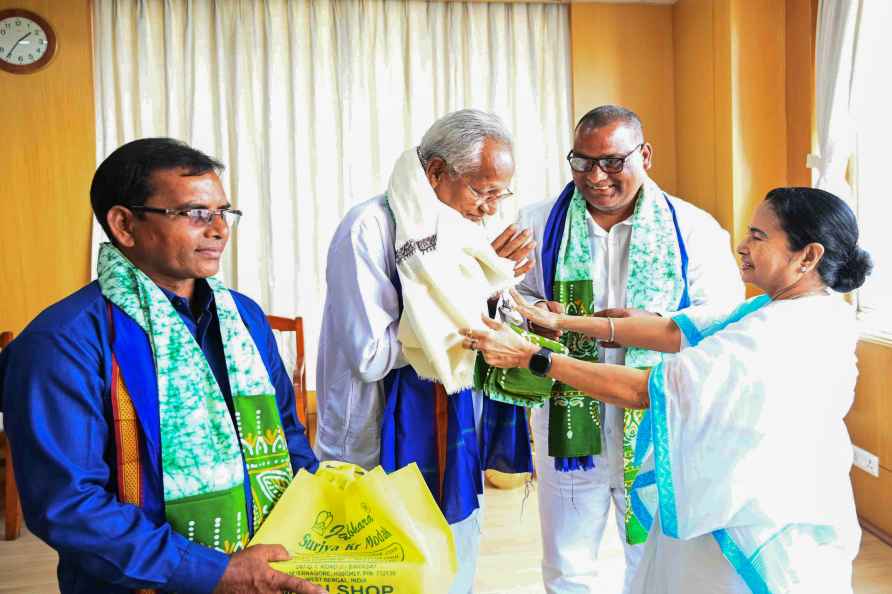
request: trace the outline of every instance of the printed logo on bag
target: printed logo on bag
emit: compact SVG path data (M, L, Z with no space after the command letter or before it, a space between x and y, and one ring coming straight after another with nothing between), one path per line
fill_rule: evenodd
M318 513L315 521L311 529L315 533L320 537L324 537L329 525L330 525L333 520L333 515L329 511L323 510Z
M401 562L406 557L402 544L389 542L393 534L385 527L380 525L374 526L375 520L367 503L362 502L360 506L365 515L356 520L335 523L335 516L331 511L323 509L318 512L309 532L305 533L299 545L302 550L317 554L341 551L360 551L368 553L377 558Z
M291 559L271 563L272 568L317 584L328 594L445 594L453 581L457 564L451 531L414 463L388 476L380 467L368 472L347 463L322 464L316 474L300 472L255 536L251 544L280 543L288 550ZM371 473L371 480L360 482L356 480Z

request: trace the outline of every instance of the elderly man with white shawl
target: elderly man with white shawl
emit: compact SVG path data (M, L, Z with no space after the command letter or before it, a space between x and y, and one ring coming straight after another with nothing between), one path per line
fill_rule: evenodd
M479 540L479 497L482 493L482 469L491 468L507 472L526 472L532 469L528 431L523 409L489 399L472 390L475 356L463 349L459 328L477 326L490 298L516 283L532 264L527 258L533 246L528 233L511 226L491 243L481 223L510 192L508 185L514 173L511 135L497 116L476 110L461 110L442 117L426 132L419 146L406 151L396 162L387 192L352 208L336 231L328 253L326 298L321 335L317 377L319 428L315 450L321 460L344 460L369 468L380 464L389 472L415 461L453 531L460 568L450 592L464 593L472 591Z
M855 353L858 334L853 308L838 295L860 287L872 268L871 257L858 246L858 224L850 208L836 196L813 188L781 188L771 191L755 213L747 234L738 247L742 278L765 292L735 307L694 307L670 317L605 318L569 316L519 304L521 313L540 326L667 353L651 370L588 362L544 352L498 322L486 320L492 331L467 330L466 347L480 349L490 366L527 368L532 357L545 360L539 371L599 400L632 409L647 409L637 435L634 460L641 468L632 487L632 508L650 534L631 588L634 594L852 594L852 562L858 551L860 535L849 474L854 454L844 420L853 400L856 376Z
M537 264L517 288L525 298L549 309L577 315L644 316L665 315L692 305L738 303L744 294L730 247L730 237L709 214L664 191L648 176L654 149L645 140L639 118L631 110L609 104L591 110L579 120L567 159L573 178L558 197L524 209L520 223L529 225L537 242ZM559 382L553 388L549 405L533 411L532 423L536 452L540 517L543 541L543 580L547 594L595 594L604 588L598 573L598 550L613 501L626 557L625 593L641 555L646 533L628 505L631 485L638 468L631 454L642 413L590 400L573 388ZM648 368L659 360L659 355L647 350L603 345L571 331L559 337L577 359ZM556 334L539 329L540 333L555 339Z

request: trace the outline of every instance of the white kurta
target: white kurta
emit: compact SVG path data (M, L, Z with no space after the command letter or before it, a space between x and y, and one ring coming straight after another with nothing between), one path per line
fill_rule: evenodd
M382 415L386 396L381 382L391 370L405 366L398 340L400 313L399 296L393 282L398 278L394 255L395 224L385 204L384 196L380 195L353 207L337 227L329 248L326 270L327 289L321 329L317 369L317 399L318 429L314 449L319 460L347 461L369 469L379 465ZM481 519L479 509L464 520L452 525L459 564L459 573L451 592L463 593L471 591L476 564ZM474 393L474 406L478 427L482 406L480 396Z
M853 401L856 376L855 353L857 334L852 308L838 296L815 296L769 303L724 327L728 312L717 312L712 308L693 308L675 319L693 346L665 359L650 375L651 452L643 461L640 477L652 474L654 483L635 490L646 508L657 515L632 589L635 594L743 594L751 592L851 594L851 569L860 538L849 475L853 449L843 420ZM720 329L702 339L699 333L710 327Z
M539 505L543 539L543 576L548 594L583 594L596 591L603 584L599 581L596 560L611 501L616 505L620 534L624 541L623 424L623 409L610 405L602 405L602 454L594 457L596 469L590 471L558 472L554 470L554 459L547 455L548 407L534 410L532 421L534 440L536 444L536 466L539 479ZM743 287L730 245L729 236L708 213L680 199L670 196L689 258L688 276L690 297L693 305L708 303L738 304L743 296ZM595 310L626 306L626 286L628 278L628 254L632 227L630 219L617 224L607 233L589 214L588 223L592 251ZM532 301L544 299L545 288L541 263L544 227L556 199L534 204L521 212L520 225L532 229L537 244L536 265L519 285L519 292ZM642 552L642 546L625 545L626 566L625 593ZM623 365L625 349L599 349L600 361Z
M381 382L391 370L405 365L397 338L400 315L399 298L394 282L397 278L394 250L395 227L381 195L351 208L336 230L328 251L326 271L327 290L321 329L317 369L317 391L318 429L314 449L321 460L348 461L369 469L379 464L381 424L385 395Z

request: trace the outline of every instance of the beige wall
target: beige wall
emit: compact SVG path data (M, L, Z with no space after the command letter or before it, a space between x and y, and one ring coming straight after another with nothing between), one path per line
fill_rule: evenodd
M654 163L651 175L667 192L676 193L676 156L672 10L670 6L614 4L571 4L570 11L574 122L591 108L604 104L617 104L632 109L642 118L646 139L654 146Z
M0 243L0 329L18 332L41 310L89 281L89 234L90 228L89 185L95 165L95 148L90 19L89 0L0 0L0 9L25 8L40 14L56 29L58 52L49 66L33 74L15 75L0 71L0 105L4 105L3 130L3 153L0 162Z

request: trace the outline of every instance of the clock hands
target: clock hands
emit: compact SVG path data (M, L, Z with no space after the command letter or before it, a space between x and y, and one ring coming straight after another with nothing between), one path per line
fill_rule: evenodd
M29 36L33 32L29 31L16 42L9 51L6 56L8 58L10 57L12 53L19 44Z

